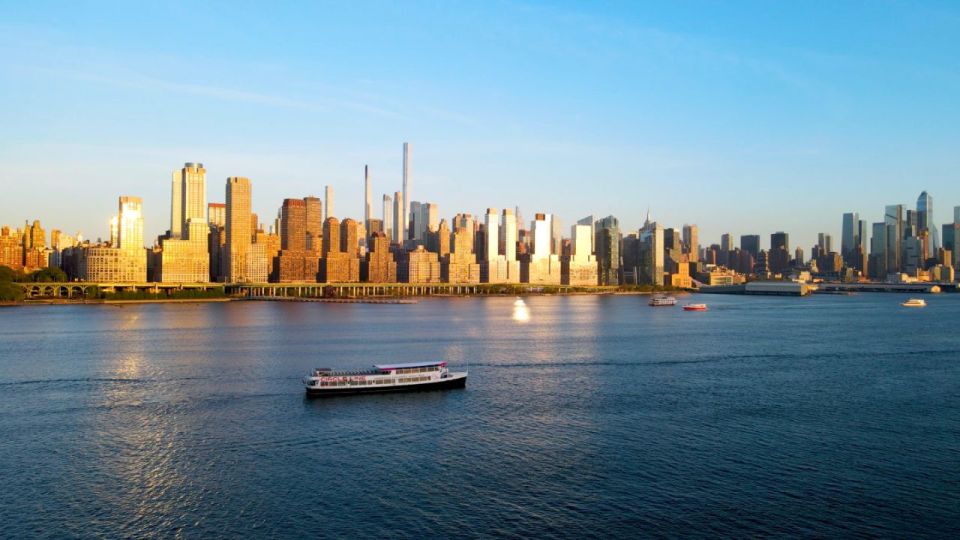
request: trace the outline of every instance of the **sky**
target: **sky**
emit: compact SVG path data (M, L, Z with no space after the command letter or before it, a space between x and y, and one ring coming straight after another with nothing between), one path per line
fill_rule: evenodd
M882 221L883 205L901 203L913 208L922 189L933 195L936 222L949 222L960 199L960 2L821 1L531 2L520 1L252 2L0 2L0 223L18 225L29 220L90 238L105 237L120 194L144 197L145 238L154 238L169 227L170 173L190 160L206 165L208 201L223 202L226 177L247 176L253 182L253 208L263 219L274 216L283 199L323 194L325 184L334 186L337 217L362 217L363 165L371 166L376 218L383 194L401 190L403 141L413 143L412 200L437 202L442 216L518 206L527 220L536 212L554 213L566 227L585 215L616 215L626 233L641 226L647 213L668 228L698 223L702 245L718 242L722 233L761 235L766 246L771 232L788 231L792 245L813 246L818 232L831 233L839 244L842 212L857 211L867 222Z

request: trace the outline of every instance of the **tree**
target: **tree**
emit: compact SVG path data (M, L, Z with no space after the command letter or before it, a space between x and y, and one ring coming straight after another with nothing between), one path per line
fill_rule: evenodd
M7 266L0 265L0 282L11 282L16 281L20 277L20 273L13 269Z
M24 292L20 286L14 283L7 281L2 281L0 284L0 301L22 301L25 295Z
M29 281L36 282L55 282L60 283L68 281L68 277L64 271L58 268L52 267L48 267L34 272L29 275Z

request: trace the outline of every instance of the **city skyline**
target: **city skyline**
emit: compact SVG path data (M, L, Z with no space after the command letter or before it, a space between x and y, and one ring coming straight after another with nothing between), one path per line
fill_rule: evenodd
M186 208L189 203L198 208L203 207L204 215L193 216L206 221L207 201L216 205L225 204L225 197L209 196L209 190L204 181L196 182L196 171L198 167L201 175L206 176L205 164L201 162L184 162L182 169L175 169L173 173L172 191L168 188L167 212L163 218L151 217L149 210L143 212L143 223L166 223L165 228L151 232L145 224L144 229L145 248L154 245L147 239L156 239L169 232L175 238L181 238L182 231L176 228L175 222L182 221L180 229L185 230L187 226ZM401 180L400 189L391 197L389 192L379 193L369 165L363 165L360 178L355 185L358 201L356 213L333 212L340 219L351 218L364 223L369 210L371 218L381 219L385 217L393 218L396 211L396 195L402 195L406 187ZM771 247L770 236L779 233L795 234L785 227L775 227L770 230L758 230L741 221L719 230L714 234L704 234L703 229L696 218L686 220L681 223L667 222L659 218L654 211L653 218L657 222L668 227L683 228L694 224L698 229L697 238L699 247L708 247L714 244L725 246L725 238L729 237L735 246L742 247L739 241L732 240L755 235L760 236L759 249L767 249ZM922 190L920 196L916 198L916 208L913 204L900 202L893 205L913 209L924 224L928 218L933 241L930 251L934 252L940 245L939 238L942 226L956 221L956 216L960 215L960 204L939 203L943 206L937 206L938 198L932 195L926 190ZM798 241L795 235L793 245L804 248L820 245L824 234L836 241L836 249L831 250L842 254L846 251L840 247L847 234L847 214L859 217L865 223L868 238L871 223L885 220L884 211L877 211L873 217L870 211L844 210L832 225L808 225L807 229L816 230L810 242ZM280 200L272 209L266 204L261 202L259 207L255 197L251 197L250 205L252 213L262 217L263 231L280 234L280 230L273 230L273 216L279 216L287 196ZM330 213L329 209L335 200L338 206L343 203L338 200L337 191L333 185L325 184L322 191L298 197L321 199L324 220ZM54 223L56 229L75 236L80 235L86 240L94 241L99 240L108 241L110 237L110 219L106 218L105 234L98 233L90 234L80 230L72 231L67 227ZM21 222L28 227L31 222L38 220L49 225L51 222L38 217L44 213L30 210L22 220L0 219L3 225L18 227ZM371 192L388 200L393 200L393 211L387 216L383 215L387 207L379 210L368 204ZM444 209L439 212L439 218L450 219L459 214L469 214L478 219L483 217L485 210L479 211L468 209ZM562 224L574 224L583 219L582 216L603 215L599 212L591 212L585 208L578 216L558 216ZM403 165L401 179L408 173L412 179L413 172L407 168L408 150L408 143L403 143L402 158ZM407 225L417 218L410 213L410 204L421 204L420 201L404 201L404 214L408 214ZM188 199L182 191L189 185L194 185L193 198L201 201L188 203ZM931 206L930 218L923 217L925 213L920 210L922 200ZM533 213L546 211L543 205L526 210ZM620 227L627 232L640 230L644 227L642 223L634 228ZM431 201L443 198L442 194L428 194ZM647 206L644 220L650 220L652 210ZM433 202L422 202L432 206L435 214L437 203ZM530 223L517 223L520 228L530 227ZM946 215L946 220L937 220L936 215ZM883 209L889 209L890 204L884 204ZM233 176L229 176L225 178L228 183ZM252 185L256 181L251 178L249 181ZM138 196L125 192L127 196ZM345 206L351 206L348 202Z
M412 199L436 201L443 211L482 214L487 206L552 212L568 223L586 214L618 216L625 229L639 229L648 205L659 222L697 222L705 245L721 236L786 230L803 246L813 246L820 231L841 237L837 215L854 210L872 224L876 209L889 204L913 205L920 190L933 194L940 224L960 197L956 176L957 79L951 75L954 8L941 6L775 6L759 4L662 6L655 11L632 5L550 6L514 3L469 7L411 3L403 8L383 4L323 7L289 4L276 9L218 10L208 6L159 5L137 9L60 5L56 19L43 7L23 4L7 10L0 47L10 52L0 64L7 130L0 132L0 174L14 186L0 202L0 217L11 224L34 218L89 237L101 236L117 193L135 194L145 200L147 238L167 228L159 206L170 189L158 181L174 163L204 162L211 180L244 175L257 185L253 211L266 217L290 194L322 196L326 184L335 189L339 214L362 217L362 168L369 164L376 196L402 191L402 159L395 145L409 140L416 148ZM205 29L182 40L169 40L169 25L204 19ZM258 29L248 36L235 35L243 27Z

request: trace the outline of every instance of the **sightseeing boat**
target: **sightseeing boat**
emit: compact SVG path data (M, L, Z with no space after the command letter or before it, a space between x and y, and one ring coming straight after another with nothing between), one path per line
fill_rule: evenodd
M350 371L333 370L329 368L316 368L310 376L303 378L307 395L312 397L350 394L449 389L465 387L468 372L452 372L448 370L446 362L421 362L415 363L374 365L370 370Z
M924 307L927 305L924 299L915 298L911 298L901 303L901 306L906 307Z
M649 302L649 306L660 307L673 306L677 304L677 299L671 296L661 295L653 296Z
M683 311L707 311L707 305L702 303L696 303L694 304L687 304L683 306Z

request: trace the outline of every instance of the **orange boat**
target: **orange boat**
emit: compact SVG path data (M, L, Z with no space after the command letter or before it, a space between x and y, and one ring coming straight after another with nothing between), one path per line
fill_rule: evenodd
M682 307L684 311L707 311L707 304L697 303L699 304L687 304Z

